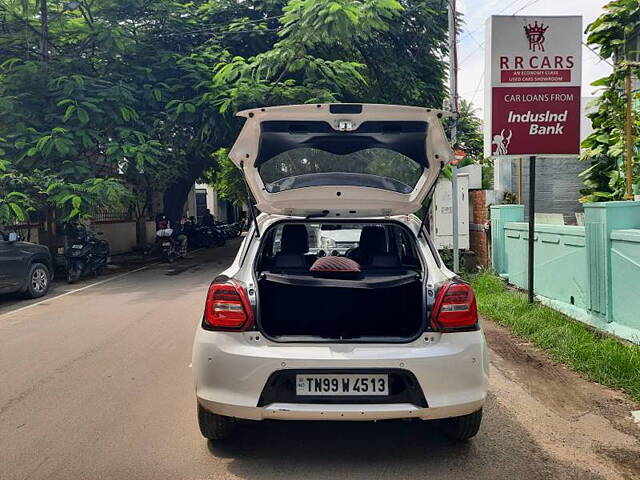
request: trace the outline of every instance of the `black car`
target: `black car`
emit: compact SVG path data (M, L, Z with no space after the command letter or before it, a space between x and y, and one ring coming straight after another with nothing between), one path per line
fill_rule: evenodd
M53 274L53 264L51 255L47 247L28 242L20 241L16 233L4 233L0 231L0 294L20 292L31 298L41 297L47 293Z

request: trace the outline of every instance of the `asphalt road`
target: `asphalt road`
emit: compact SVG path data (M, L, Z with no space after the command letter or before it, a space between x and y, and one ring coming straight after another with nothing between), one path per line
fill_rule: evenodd
M206 289L211 279L230 262L238 243L233 241L226 247L198 252L191 258L171 265L159 264L121 276L112 275L79 292L62 285L41 303L0 299L0 479L271 479L390 479L425 478L434 479L633 478L639 471L633 459L640 457L633 425L622 418L630 406L618 393L597 389L559 367L555 378L537 377L545 361L494 326L491 335L496 346L491 392L481 433L469 444L455 444L444 438L433 424L422 422L334 423L267 422L243 424L233 439L217 446L206 442L198 433L190 365L192 337L200 319ZM92 279L72 288L82 288L96 281ZM586 404L574 404L574 398L582 398ZM606 414L597 409L610 404ZM535 360L534 369L526 363ZM561 391L569 384L572 391Z

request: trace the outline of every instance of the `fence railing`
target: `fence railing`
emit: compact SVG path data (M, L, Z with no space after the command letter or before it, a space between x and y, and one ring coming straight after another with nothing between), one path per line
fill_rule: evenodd
M133 220L133 216L131 211L127 209L110 211L98 211L92 215L92 222L112 222L129 221Z

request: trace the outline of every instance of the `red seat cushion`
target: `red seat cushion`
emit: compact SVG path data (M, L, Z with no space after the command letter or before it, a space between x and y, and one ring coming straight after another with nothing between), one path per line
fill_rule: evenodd
M313 272L338 273L357 273L361 271L360 265L353 260L345 257L329 256L317 258L309 270Z

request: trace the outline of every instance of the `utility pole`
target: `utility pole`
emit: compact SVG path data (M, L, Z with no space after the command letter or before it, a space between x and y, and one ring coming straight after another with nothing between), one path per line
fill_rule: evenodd
M450 110L453 114L453 120L451 130L451 144L455 149L457 140L458 102L457 79L457 37L456 14L456 0L448 0L449 51L450 59ZM452 165L452 213L453 257L453 269L455 273L459 273L459 254L458 235L459 219L457 173L457 169L456 165Z

